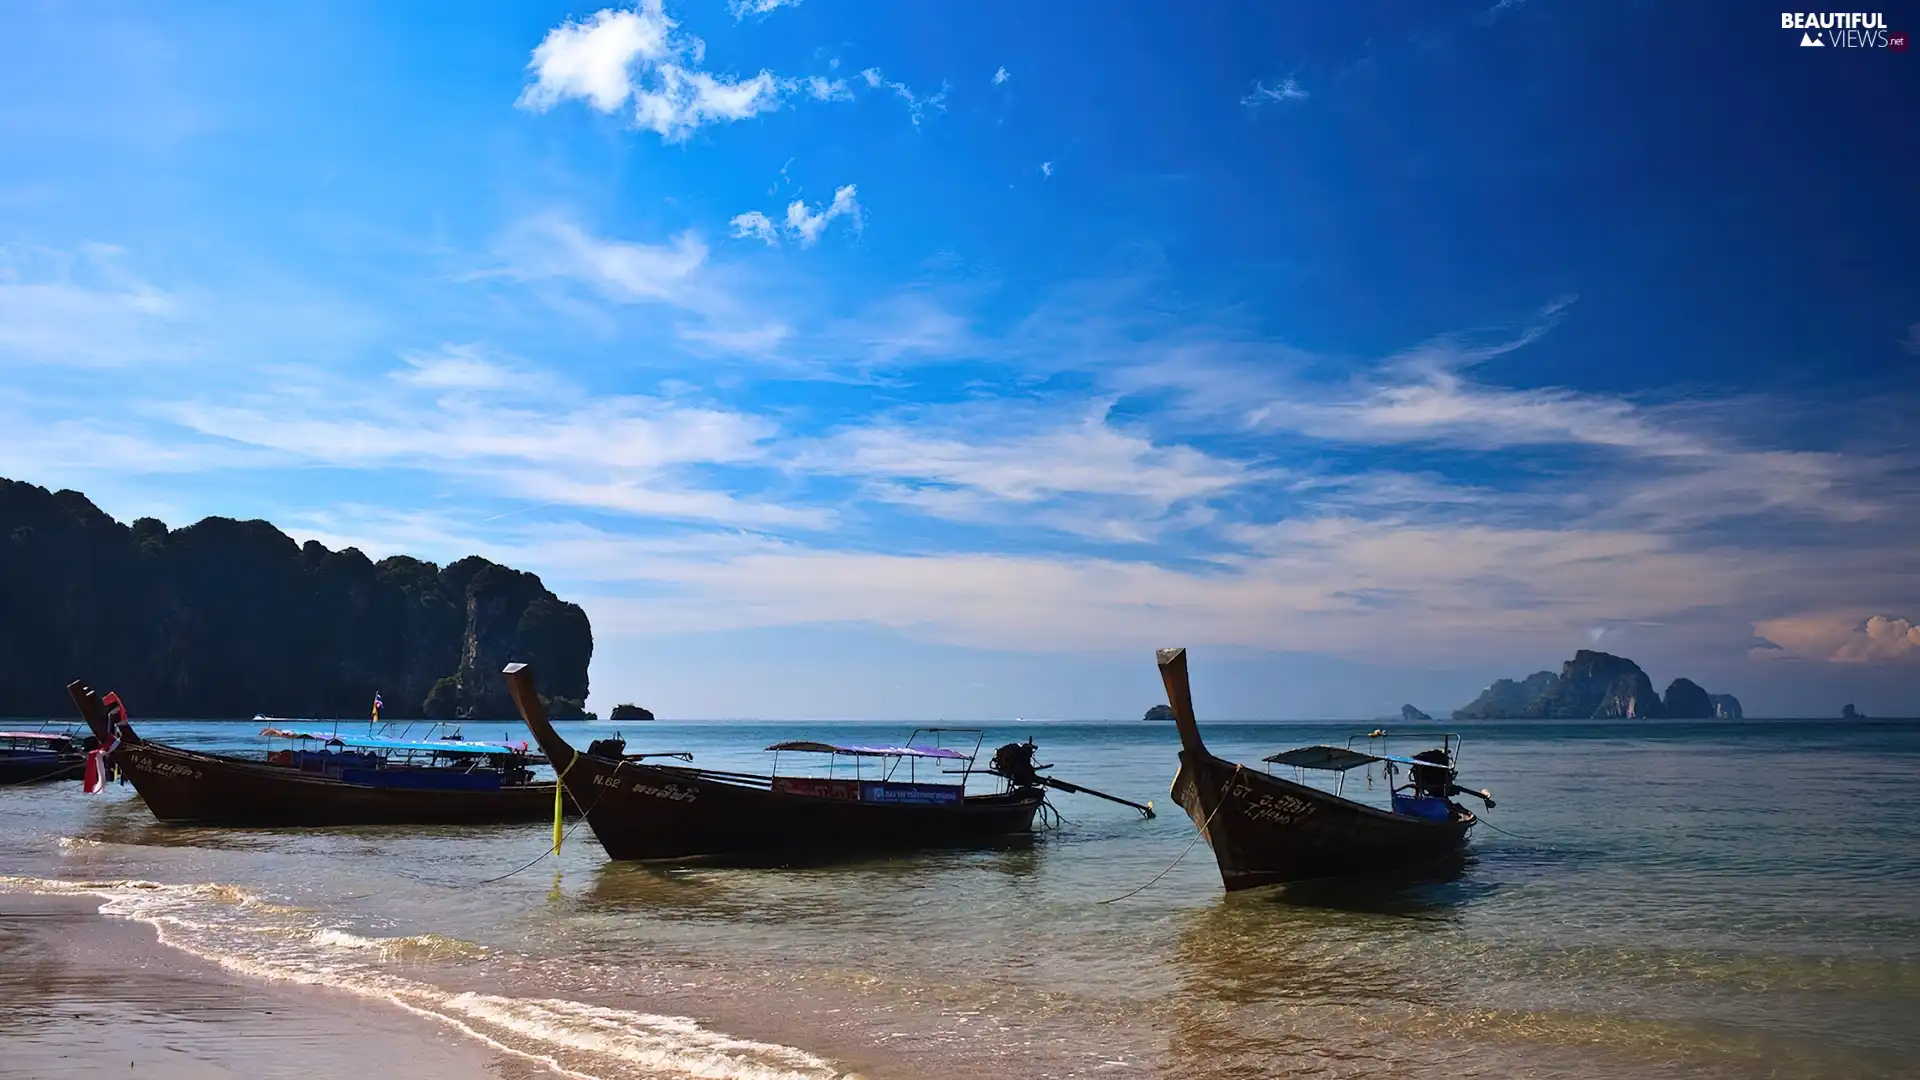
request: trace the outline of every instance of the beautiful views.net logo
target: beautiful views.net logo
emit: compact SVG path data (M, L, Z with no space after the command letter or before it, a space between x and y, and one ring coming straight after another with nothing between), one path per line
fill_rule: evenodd
M1905 51L1909 43L1909 35L1905 32L1890 31L1882 13L1848 12L1782 12L1781 28L1801 31L1801 47L1883 48L1892 51Z

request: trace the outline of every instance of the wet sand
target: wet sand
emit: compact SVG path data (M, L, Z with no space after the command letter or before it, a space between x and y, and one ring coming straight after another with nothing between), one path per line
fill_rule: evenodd
M98 915L96 899L0 894L0 1078L128 1077L137 1080L224 1078L258 1080L377 1075L384 1080L526 1080L557 1075L538 1064L493 1050L431 1021L345 993L252 981L159 943L151 927Z

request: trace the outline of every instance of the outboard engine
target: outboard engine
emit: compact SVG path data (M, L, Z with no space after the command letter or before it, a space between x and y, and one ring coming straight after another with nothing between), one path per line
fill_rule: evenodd
M1427 763L1411 767L1411 781L1417 795L1444 798L1451 794L1458 772L1451 767L1449 755L1442 749L1432 749L1414 755L1414 760Z
M1044 782L1038 770L1034 763L1034 757L1038 747L1030 739L1023 743L1010 743L997 748L991 760L988 770L1007 779L1011 785L1018 787L1039 787Z
M594 740L589 744L588 752L590 756L612 759L618 761L623 757L626 744L624 739L617 735L610 738Z

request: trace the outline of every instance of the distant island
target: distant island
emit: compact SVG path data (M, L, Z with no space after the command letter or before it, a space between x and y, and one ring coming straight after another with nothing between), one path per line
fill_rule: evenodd
M375 563L355 548L332 551L313 540L301 545L265 521L211 517L175 531L152 517L121 525L76 491L58 491L0 478L0 716L70 716L65 684L76 677L122 694L135 717L249 718L258 713L317 718L367 716L376 692L383 698L382 718L507 718L516 715L499 672L509 660L534 662L551 715L561 718L583 717L593 642L586 612L548 592L538 577L473 556L444 566L399 555Z
M1147 709L1142 719L1146 721L1172 721L1176 718L1171 707L1166 704L1159 704Z
M1740 702L1730 694L1710 694L1688 678L1673 679L1663 696L1655 692L1648 676L1632 660L1602 652L1582 649L1557 674L1541 670L1521 680L1500 679L1487 688L1473 702L1453 712L1453 719L1580 719L1593 718L1742 719Z
M1401 719L1408 722L1427 721L1433 720L1431 716L1410 704L1403 704L1400 713Z
M1856 707L1851 703L1847 703L1842 709L1840 718L1849 720L1868 719L1865 715L1857 711Z
M613 707L609 714L609 719L617 721L634 721L645 722L655 720L655 715L648 709L629 703L623 703Z

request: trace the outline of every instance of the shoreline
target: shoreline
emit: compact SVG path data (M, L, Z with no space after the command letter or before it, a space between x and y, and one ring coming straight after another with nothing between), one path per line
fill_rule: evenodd
M161 942L154 927L101 914L97 897L0 892L0 996L12 1006L0 1016L6 1051L0 1058L0 1077L49 1079L106 1073L148 1080L230 1077L240 1080L291 1080L365 1073L371 1065L395 1080L527 1080L558 1075L546 1067L466 1038L442 1024L346 991L249 979Z

